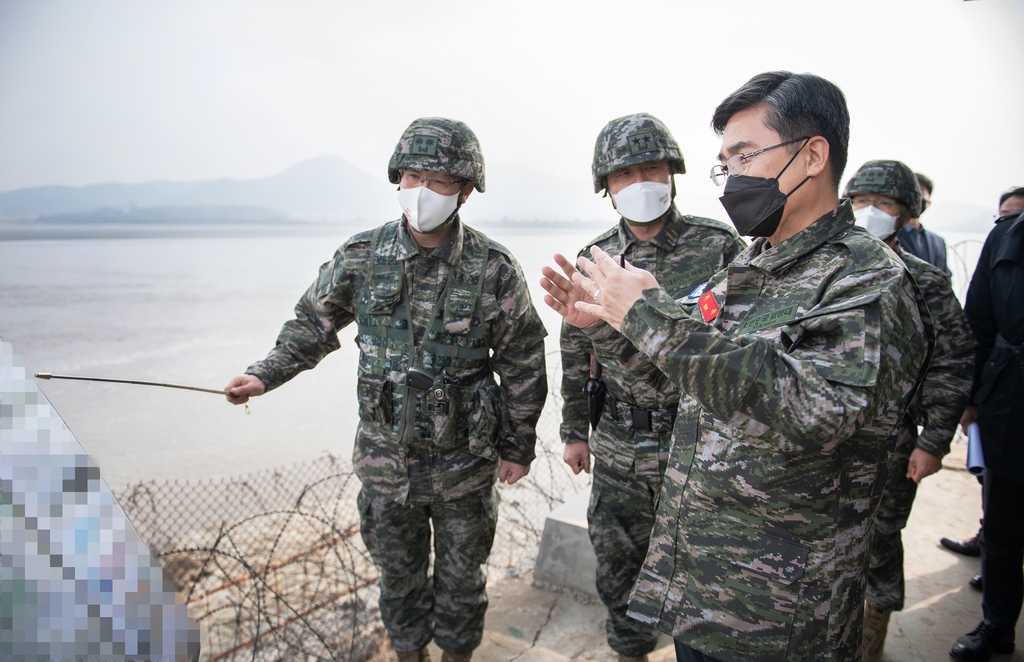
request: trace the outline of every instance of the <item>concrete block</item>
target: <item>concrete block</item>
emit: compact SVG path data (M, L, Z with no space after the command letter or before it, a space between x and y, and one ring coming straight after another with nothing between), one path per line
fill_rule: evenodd
M563 590L591 599L598 599L595 578L597 562L588 534L587 511L591 491L589 486L551 512L546 518L534 573L534 582L543 587Z

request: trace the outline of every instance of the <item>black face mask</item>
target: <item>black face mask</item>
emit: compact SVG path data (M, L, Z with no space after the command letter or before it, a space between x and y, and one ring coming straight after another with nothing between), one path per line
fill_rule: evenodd
M788 194L781 194L778 180L807 143L805 141L775 179L741 175L729 176L725 184L724 194L719 199L740 235L754 237L768 237L775 233L781 220L787 198L809 180L809 175Z

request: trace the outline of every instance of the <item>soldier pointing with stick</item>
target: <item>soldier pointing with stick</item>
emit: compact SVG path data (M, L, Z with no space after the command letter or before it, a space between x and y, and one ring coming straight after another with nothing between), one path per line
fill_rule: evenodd
M755 76L716 108L711 126L722 136L722 147L711 177L725 187L722 203L740 234L755 237L751 245L701 290L679 300L667 293L653 275L626 262L624 270L600 247L578 262L581 274L561 255L555 258L565 275L545 269L546 302L609 354L629 356L636 347L683 391L650 548L629 606L629 615L675 637L678 659L690 661L857 660L860 654L864 575L870 534L898 424L914 393L931 344L926 310L903 263L879 241L855 225L850 202L839 200L838 187L846 161L849 119L844 96L837 86L814 75L771 72Z
M400 662L428 661L427 644L435 637L446 662L465 662L481 642L487 601L483 569L495 535L498 501L494 478L510 484L525 476L534 457L535 429L547 392L543 339L546 333L529 295L520 266L505 248L461 222L458 211L474 191L485 191L484 163L478 139L465 123L443 118L424 118L414 121L403 134L387 167L390 181L398 186L403 218L350 238L338 251L296 306L296 318L286 323L271 354L228 383L229 400L237 404L283 384L339 347L336 331L355 321L359 329L358 425L353 466L363 485L358 498L362 537L380 572L380 613ZM434 536L433 578L429 576L431 531Z

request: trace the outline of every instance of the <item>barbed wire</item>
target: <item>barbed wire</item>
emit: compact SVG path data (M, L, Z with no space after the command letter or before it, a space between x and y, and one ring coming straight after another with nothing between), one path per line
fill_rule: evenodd
M213 661L302 659L307 660L388 660L392 658L377 608L378 574L360 536L356 497L361 486L349 463L331 454L312 461L223 480L144 482L128 486L117 499L156 558L161 561L164 573L201 627L204 660ZM546 514L587 485L587 478L575 477L563 461L558 429L561 417L560 376L557 366L548 374L552 390L538 426L537 457L528 476L512 486L503 486L495 542L486 569L490 583L521 572L540 542Z
M964 302L968 286L976 266L976 260L972 262L968 254L971 247L984 245L982 241L974 239L965 239L948 246L947 256L953 256L953 265L947 258L947 264L954 276L953 282L960 284L955 293L959 301Z

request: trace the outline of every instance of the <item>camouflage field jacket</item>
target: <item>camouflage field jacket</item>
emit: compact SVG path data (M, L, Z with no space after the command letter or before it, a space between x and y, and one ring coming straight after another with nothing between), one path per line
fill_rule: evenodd
M630 601L629 614L724 662L784 660L859 660L864 582L868 545L899 421L910 403L932 342L928 311L904 265L888 247L855 225L848 200L804 230L775 247L758 238L733 263L712 278L705 291L679 303L661 289L648 289L625 317L621 332L683 390L650 549ZM594 341L616 344L614 337L595 328Z
M420 249L401 220L351 237L320 270L320 275L296 305L295 318L285 324L269 356L247 369L272 389L318 363L328 353L339 347L337 331L355 320L359 325L359 421L353 455L354 468L364 487L381 498L416 503L455 499L493 484L498 458L526 465L533 461L537 421L548 393L543 340L547 333L532 303L521 267L504 247L455 219L451 235L435 250ZM409 389L405 380L415 352L409 341L410 320L417 348L427 344L420 367L434 379L434 385L420 394ZM437 387L447 392L444 402L430 401ZM473 269L461 269L465 260L475 260ZM370 250L376 232L379 244ZM414 400L414 409L404 406Z

